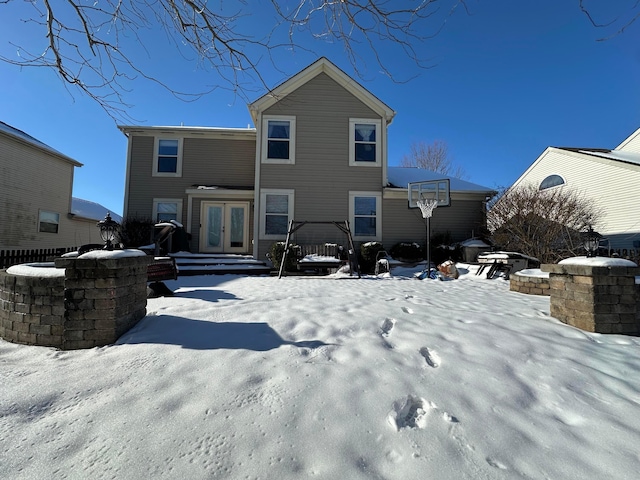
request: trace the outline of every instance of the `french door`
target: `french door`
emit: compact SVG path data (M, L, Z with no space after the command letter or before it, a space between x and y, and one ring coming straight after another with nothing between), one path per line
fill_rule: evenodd
M200 251L208 253L245 253L249 251L248 240L249 202L202 202L201 211Z

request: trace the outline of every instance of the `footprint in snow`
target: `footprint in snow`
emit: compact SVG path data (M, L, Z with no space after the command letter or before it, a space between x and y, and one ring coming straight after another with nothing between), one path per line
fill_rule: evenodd
M419 351L425 360L428 365L433 368L439 368L441 361L439 356L434 350L430 350L426 347L422 347Z
M404 399L399 400L393 403L393 410L389 413L388 418L389 423L398 431L404 428L418 428L422 429L426 427L426 419L428 412L432 407L425 399L409 395Z
M408 314L412 314L414 313L412 309L407 307L402 307L403 312L407 313Z
M388 336L394 327L396 320L392 318L386 318L381 326L380 331L380 335L385 337Z

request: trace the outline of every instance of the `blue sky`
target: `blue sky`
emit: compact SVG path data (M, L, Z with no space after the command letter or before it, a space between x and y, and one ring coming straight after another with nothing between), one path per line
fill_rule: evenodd
M548 145L613 148L640 126L640 22L607 41L596 40L614 32L613 28L597 29L592 26L575 1L539 0L535 2L489 1L469 1L471 16L458 9L438 36L415 47L434 67L422 70L386 42L377 45L398 80L410 80L402 84L383 75L372 61L367 63L363 78L356 76L340 44L331 44L302 35L297 36L308 49L282 50L275 55L278 69L266 63L261 73L272 87L324 55L398 112L389 130L389 162L395 166L414 142L442 140L448 144L452 161L466 170L467 180L492 188L511 185ZM123 206L127 141L114 122L96 103L63 85L53 72L43 69L22 69L0 62L0 120L24 131L84 164L75 174L74 195L101 204L121 215ZM185 103L149 82L135 80L125 100L134 105L129 112L139 125L181 125L244 127L252 123L244 98L221 88L195 102ZM138 58L175 85L198 89L220 82L215 73L198 70L196 63L166 48L157 32L150 32L159 47ZM39 46L43 34L19 22L29 4L15 2L0 6L0 55L16 55L10 42ZM599 19L608 20L632 7L636 0L611 0L596 13ZM257 6L260 11L244 20L247 27L256 29L269 23L268 12ZM264 92L256 82L244 95L252 101ZM361 50L364 60L372 58L366 50Z

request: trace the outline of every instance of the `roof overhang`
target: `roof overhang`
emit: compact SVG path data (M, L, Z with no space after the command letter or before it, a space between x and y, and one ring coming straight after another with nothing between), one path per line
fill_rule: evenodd
M128 136L132 134L138 136L155 136L161 134L180 135L185 137L202 138L224 138L240 140L255 140L256 136L256 128L225 128L221 127L171 126L139 126L119 125L118 129Z

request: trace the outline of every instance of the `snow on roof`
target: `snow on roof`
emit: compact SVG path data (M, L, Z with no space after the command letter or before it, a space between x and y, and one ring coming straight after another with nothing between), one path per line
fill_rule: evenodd
M104 219L109 212L112 219L118 223L122 223L122 217L98 203L82 199L76 197L72 197L72 204L71 213L79 217L99 221Z
M388 167L388 182L390 187L403 188L407 188L408 183L413 182L448 179L450 180L450 190L457 192L479 192L488 193L494 191L493 189L452 177L428 170L414 167Z
M623 162L637 164L635 165L640 165L640 154L632 152L625 152L614 150L606 152L598 151L583 150L579 150L579 153L582 153Z
M21 140L37 148L44 150L72 163L76 166L82 166L82 164L46 144L26 133L1 121L0 122L0 132Z

